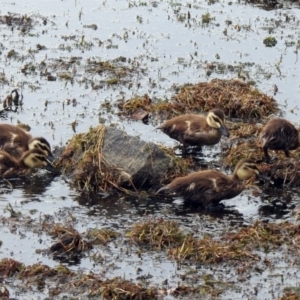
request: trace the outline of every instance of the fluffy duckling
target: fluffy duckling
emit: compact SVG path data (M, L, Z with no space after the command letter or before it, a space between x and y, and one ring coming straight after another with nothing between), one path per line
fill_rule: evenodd
M186 146L196 146L200 147L204 145L214 145L218 143L223 135L227 137L230 135L225 125L224 120L224 112L220 109L213 109L206 115L188 114L179 116L166 121L161 127L157 127L160 129L166 134L170 137L182 143L183 147L183 153L186 153Z
M31 149L39 149L52 161L55 159L52 153L50 144L45 138L41 137L34 137L29 133L21 128L10 124L0 124L0 149L5 151L14 157L18 158L22 157L23 153Z
M267 122L267 123L263 128L260 134L259 141L263 149L266 161L270 163L270 157L268 153L268 149L273 150L283 150L286 156L289 157L289 150L293 150L297 149L300 145L300 133L295 127L295 126L288 121L284 119L280 118L274 118Z
M42 150L38 149L33 149L25 151L20 159L16 159L5 151L0 150L0 177L13 177L22 176L26 175L30 173L32 169L37 168L44 168L51 171L57 170L55 168L47 158L45 154Z
M193 173L186 176L177 178L167 185L161 188L156 192L159 193L165 190L170 190L175 192L179 195L183 197L186 202L190 202L203 207L214 206L218 204L221 200L230 199L240 194L245 187L243 181L248 179L255 175L264 179L269 180L269 178L262 174L253 160L249 159L242 159L236 166L232 175L227 175L215 170L205 170Z

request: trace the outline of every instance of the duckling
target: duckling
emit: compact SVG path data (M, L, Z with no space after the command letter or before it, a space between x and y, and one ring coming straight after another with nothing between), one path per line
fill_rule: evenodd
M0 177L12 177L23 176L28 174L35 168L44 168L50 171L56 170L55 168L47 158L45 154L42 150L38 149L32 149L24 152L21 158L17 159L12 156L5 151L0 150Z
M204 145L213 145L217 144L220 140L222 135L229 137L230 135L225 125L224 120L224 112L220 109L213 109L206 115L188 114L179 116L166 121L161 127L157 127L160 129L166 134L170 137L182 143L183 147L183 153L186 153L186 146L196 146L200 147Z
M226 175L216 170L205 170L196 172L183 177L179 177L175 179L167 185L159 189L156 193L157 194L165 190L170 190L175 192L184 198L184 200L203 207L214 206L218 204L221 200L230 199L240 194L246 186L243 181L248 179L255 175L266 180L270 179L263 174L262 174L253 160L249 159L242 159L236 166L232 175Z
M30 149L39 149L52 161L55 159L51 151L51 147L49 143L45 138L41 137L35 137L33 138L31 134L19 127L9 124L0 124L0 149L6 151L11 155L16 158L20 158L24 152Z
M270 157L268 153L268 149L273 150L283 150L286 157L289 157L289 150L293 150L297 149L300 145L300 133L295 127L295 126L288 121L284 119L280 118L274 118L267 122L267 123L263 128L260 134L259 141L263 149L265 158L267 162L270 162Z

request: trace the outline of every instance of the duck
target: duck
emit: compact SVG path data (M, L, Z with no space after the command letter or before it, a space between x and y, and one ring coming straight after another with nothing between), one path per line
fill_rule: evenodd
M181 115L168 120L156 129L161 129L163 133L167 134L169 137L178 141L182 144L183 153L186 153L187 146L196 146L200 148L205 145L214 145L218 143L223 135L229 137L230 135L225 125L224 120L225 118L223 110L216 108L209 111L207 115L189 114Z
M49 160L53 161L54 159L49 142L43 137L34 137L28 132L24 130L20 127L10 124L0 124L0 150L4 150L12 156L16 158L21 158L24 153L28 150L33 149L40 149L46 155Z
M280 150L284 151L286 157L289 157L289 150L293 150L297 149L300 145L300 133L293 124L285 119L281 118L273 118L267 122L261 131L259 138L259 143L263 150L265 159L268 164L271 160L270 154L269 156L268 150Z
M271 180L267 176L260 171L256 163L251 159L246 158L240 160L236 166L232 175L226 175L219 171L211 169L195 172L183 177L176 178L167 185L163 186L155 193L158 194L163 191L172 191L182 197L186 203L190 203L204 208L217 206L220 201L233 198L241 193L245 187L244 181L249 179L254 176L267 180Z
M24 176L30 174L33 169L38 168L44 168L49 171L55 171L57 170L47 158L46 154L42 150L38 149L31 149L24 152L21 158L17 159L5 151L0 150L0 176L3 178Z

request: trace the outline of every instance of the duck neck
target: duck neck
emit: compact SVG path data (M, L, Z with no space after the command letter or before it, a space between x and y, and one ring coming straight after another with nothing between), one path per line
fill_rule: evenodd
M231 176L230 174L231 179L235 182L241 182L242 181L239 177L235 171Z

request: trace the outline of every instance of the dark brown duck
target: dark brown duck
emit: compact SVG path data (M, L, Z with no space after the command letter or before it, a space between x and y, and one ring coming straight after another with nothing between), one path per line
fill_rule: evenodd
M44 168L50 171L56 170L55 168L47 158L45 154L42 150L38 149L32 149L24 152L21 158L17 159L6 152L7 151L0 150L0 177L17 177L26 175L30 173L32 169L39 168Z
M285 152L286 157L289 157L289 150L293 150L297 149L300 145L300 134L293 124L286 120L281 118L274 118L267 122L267 123L263 128L260 135L259 140L261 146L264 152L265 158L267 162L270 162L270 157L267 150L281 150Z
M10 124L0 124L0 149L6 151L12 156L16 158L20 158L27 150L34 149L39 149L44 152L45 155L51 160L53 160L53 155L51 151L51 147L49 143L45 138L41 137L34 137L29 133L21 128Z
M180 142L183 146L183 152L186 152L186 146L196 146L201 147L205 145L214 145L218 143L223 135L229 138L229 133L225 125L224 120L224 112L220 109L213 109L206 115L188 114L179 116L166 121L159 129L160 129L166 134L170 137Z
M242 159L236 166L232 175L227 175L215 170L206 170L193 173L186 176L177 178L167 185L159 189L157 193L166 190L172 191L183 197L186 202L190 202L203 207L212 206L218 204L221 200L230 199L240 194L246 186L243 182L253 176L257 176L264 179L269 180L265 175L261 173L258 167L252 159Z

